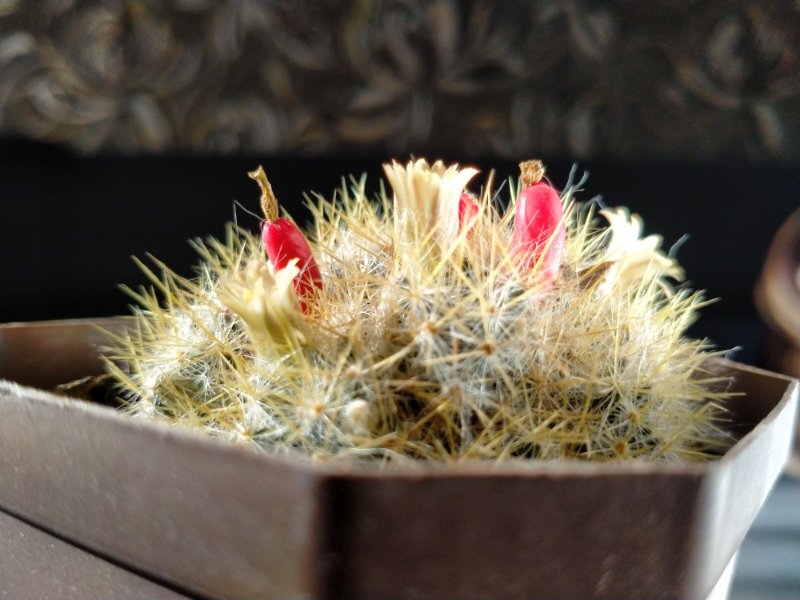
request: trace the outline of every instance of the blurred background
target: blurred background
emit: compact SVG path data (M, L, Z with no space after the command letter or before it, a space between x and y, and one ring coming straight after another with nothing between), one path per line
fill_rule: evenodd
M563 186L573 164L591 173L584 199L602 194L606 204L626 205L643 216L647 233L662 233L667 247L688 236L677 252L692 285L721 300L705 310L691 334L709 338L743 362L799 371L800 317L797 264L800 259L800 221L787 221L796 208L800 176L800 3L789 0L516 1L394 0L307 1L205 0L0 0L0 322L109 315L127 312L128 299L116 286L145 282L129 257L150 252L186 275L196 261L186 239L222 234L225 222L236 219L242 227L257 228L258 192L245 173L263 162L282 205L303 223L303 192L333 193L344 175L366 173L377 190L383 161L419 156L469 163L505 179L523 158L544 158L552 183ZM800 573L779 570L776 565L800 563L800 511L787 509L800 495L797 481L782 484L781 517L765 530L766 548L781 548L782 563L751 550L737 576L736 598L799 598ZM759 280L772 238L785 222L783 241L773 247L769 284ZM760 288L759 312L752 295Z
M188 238L221 234L224 223L234 218L234 200L256 211L258 191L244 172L263 162L284 207L303 222L303 192L331 194L343 175L366 172L377 187L382 161L414 155L468 162L506 178L523 158L544 158L554 185L564 184L572 164L591 173L585 197L603 194L606 203L626 205L643 216L648 232L662 233L667 247L689 235L678 255L694 285L721 299L696 326L695 335L710 336L723 348L741 347L736 356L749 363L763 362L763 330L752 303L752 291L773 234L797 204L793 194L800 180L800 4L785 0L602 2L586 0L492 1L486 0L284 1L0 0L0 322L124 313L128 302L115 285L144 281L128 257L151 252L184 273L194 262ZM235 217L244 226L258 226L242 207Z

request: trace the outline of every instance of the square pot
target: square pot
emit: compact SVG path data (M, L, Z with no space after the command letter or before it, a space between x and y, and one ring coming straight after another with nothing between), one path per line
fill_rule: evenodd
M101 367L94 347L103 337L88 321L0 325L0 377L11 381L0 381L0 510L186 596L220 599L319 598L527 598L706 598L720 581L788 457L798 391L796 380L726 361L712 363L718 373L735 376L734 390L743 394L730 399L732 426L742 437L720 460L688 465L636 462L605 464L514 461L499 465L477 462L406 469L377 469L279 458L209 438L181 428L135 420L106 407L47 393L54 384L98 372ZM106 327L125 326L119 320L101 322Z

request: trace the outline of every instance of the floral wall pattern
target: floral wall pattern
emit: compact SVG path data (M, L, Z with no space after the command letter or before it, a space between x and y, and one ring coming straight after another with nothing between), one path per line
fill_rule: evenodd
M0 132L64 144L86 153L233 152L310 154L435 153L461 157L538 155L622 159L774 159L795 162L800 158L800 3L787 0L669 0L600 2L591 0L490 1L420 0L282 0L267 2L252 0L0 0Z

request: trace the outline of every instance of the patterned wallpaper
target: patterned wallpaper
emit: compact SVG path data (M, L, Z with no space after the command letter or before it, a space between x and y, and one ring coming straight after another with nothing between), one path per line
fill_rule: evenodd
M488 155L515 157L535 154L576 158L775 159L794 162L800 159L800 2L796 0L635 0L608 2L585 0L492 1L416 0L229 0L0 0L0 131L65 144L82 152L327 153L440 153L461 158Z

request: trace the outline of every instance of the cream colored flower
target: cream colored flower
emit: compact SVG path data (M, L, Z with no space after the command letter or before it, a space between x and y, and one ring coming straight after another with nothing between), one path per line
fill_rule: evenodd
M641 238L643 225L641 218L635 214L631 216L625 207L614 209L603 209L599 212L609 221L610 238L601 262L609 265L602 286L605 288L617 282L631 283L643 279L647 273L653 270L658 277L670 277L678 280L683 278L683 271L675 260L665 255L660 248L662 241L661 236L651 235Z
M283 352L288 346L296 348L304 344L308 338L306 325L294 287L294 278L300 273L295 259L283 268L275 271L272 263L252 260L244 270L236 273L221 281L217 293L220 301L243 320L253 342L260 346L265 345L280 348Z
M443 245L448 245L455 239L459 232L458 206L461 195L469 181L477 174L479 170L469 167L461 168L456 164L446 167L440 159L430 166L424 158L414 161L410 161L404 166L396 162L384 164L384 171L394 193L394 213L395 243L401 245L401 249L436 239Z

